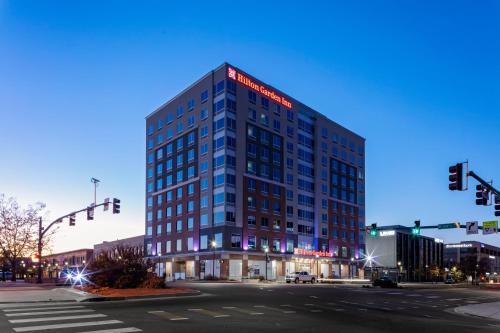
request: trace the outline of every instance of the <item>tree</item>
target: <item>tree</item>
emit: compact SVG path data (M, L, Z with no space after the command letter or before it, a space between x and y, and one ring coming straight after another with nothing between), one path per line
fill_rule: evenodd
M460 265L461 270L468 276L474 276L478 277L482 275L484 276L486 272L490 271L490 264L487 258L482 258L477 262L477 255L468 255L463 260Z
M36 248L36 239L38 230L39 214L45 208L44 204L38 203L34 206L30 205L26 208L22 209L14 198L7 198L2 194L0 194L0 254L4 262L11 268L12 274L12 280L16 281L16 273L18 260L23 257L27 257L34 253Z

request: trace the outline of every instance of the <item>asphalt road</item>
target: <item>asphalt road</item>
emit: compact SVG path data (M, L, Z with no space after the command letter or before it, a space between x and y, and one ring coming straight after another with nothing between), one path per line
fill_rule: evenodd
M264 285L213 283L182 284L204 291L202 296L172 298L157 300L137 300L91 303L72 303L58 302L50 304L45 303L0 305L0 332L94 332L122 333L131 332L264 332L278 331L283 332L427 332L500 332L500 322L455 314L453 308L462 305L500 301L500 293L496 291L485 291L466 289L421 290L365 288L344 286L299 284L283 285L274 284Z

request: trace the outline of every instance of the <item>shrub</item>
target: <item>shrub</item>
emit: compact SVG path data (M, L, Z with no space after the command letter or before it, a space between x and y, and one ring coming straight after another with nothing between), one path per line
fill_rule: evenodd
M150 276L145 280L143 281L141 286L142 288L161 289L166 287L164 279L157 276Z
M132 247L118 246L111 251L101 253L89 264L88 269L90 273L89 278L90 282L98 287L122 288L135 288L141 285L146 278L149 270L150 272L154 267L151 261L143 259L143 252L142 247Z

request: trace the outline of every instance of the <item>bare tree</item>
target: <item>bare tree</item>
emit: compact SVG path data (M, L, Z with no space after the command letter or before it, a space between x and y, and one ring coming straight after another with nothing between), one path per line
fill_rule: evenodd
M12 280L15 281L16 277L16 272L18 261L21 258L29 256L35 252L37 242L38 226L41 211L45 208L44 204L38 203L34 206L30 205L26 208L22 209L14 198L7 198L2 194L0 194L0 255L7 264L11 267L12 273Z

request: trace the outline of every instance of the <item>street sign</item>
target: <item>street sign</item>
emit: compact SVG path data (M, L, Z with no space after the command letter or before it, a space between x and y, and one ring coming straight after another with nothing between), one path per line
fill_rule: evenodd
M472 234L478 234L478 221L469 221L471 222L466 222L466 233L467 235Z
M458 222L456 222L454 223L438 224L438 229L449 229L460 228L460 223Z
M483 224L483 235L490 234L496 234L498 231L498 221L484 221Z

